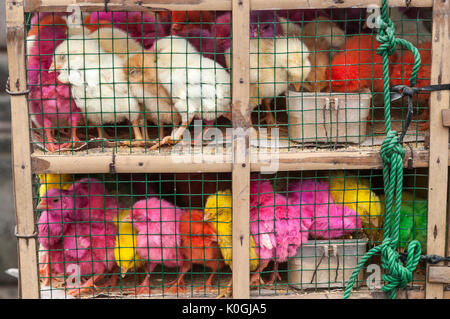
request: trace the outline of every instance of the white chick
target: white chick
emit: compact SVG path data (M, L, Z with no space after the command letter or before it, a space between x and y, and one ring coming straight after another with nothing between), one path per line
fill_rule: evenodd
M301 83L308 75L311 69L311 64L308 58L309 54L307 47L297 38L288 38L279 37L274 39L270 39L254 38L250 39L250 98L249 107L252 110L262 102L264 108L268 111L264 119L267 124L275 124L274 118L271 112L270 103L273 98L287 91L289 83ZM230 57L229 50L225 53L227 66L230 67Z
M78 107L82 110L86 121L96 126L100 137L107 136L101 126L103 124L115 123L125 120L131 122L136 139L143 139L138 124L140 112L139 102L131 96L124 70L125 66L123 60L116 55L107 52L102 48L97 40L75 34L63 42L55 50L55 57L50 68L60 72L58 78L62 83L70 83L72 94Z
M156 55L154 51L149 50L141 54L132 55L128 60L128 72L127 74L132 94L145 106L147 119L158 125L160 132L160 138L164 138L164 124L178 125L181 120L180 114L173 109L170 95L164 87L159 82L157 77L158 69L156 63ZM148 135L145 127L144 132L146 139Z
M159 143L152 148L154 149L164 144L173 143L180 139L182 135L195 116L207 121L212 121L221 116L229 116L231 100L231 86L229 73L219 64L210 59L203 56L184 38L175 36L169 36L156 41L153 48L157 57L156 61L158 69L158 80L166 89L171 94L174 107L181 116L182 123L180 127L169 136L167 136Z

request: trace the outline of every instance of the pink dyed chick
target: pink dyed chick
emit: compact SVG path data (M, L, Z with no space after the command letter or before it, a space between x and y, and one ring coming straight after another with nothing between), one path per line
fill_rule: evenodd
M75 297L81 293L91 291L97 281L105 277L107 273L112 271L116 264L114 252L117 229L113 222L82 222L80 223L71 223L64 234L63 241L65 270L66 274L72 274L75 268L80 276L89 276L90 278L83 283L81 287L68 292ZM114 287L118 275L113 275L108 283L108 287Z
M269 252L268 249L255 250L260 253L260 259L268 259L266 266L261 260L259 268L267 266L268 262L276 256L275 270L272 274L270 280L266 283L270 284L274 282L278 263L287 261L287 258L295 255L299 246L307 241L308 237L307 227L301 223L299 211L288 202L285 196L276 193L273 187L269 181L259 180L255 180L250 183L250 228L257 246L262 241L267 246L272 246L275 250ZM263 234L260 241L258 234Z
M62 239L63 235L67 230L69 223L73 222L74 213L69 191L61 190L56 188L48 190L39 204L35 209L43 210L37 223L38 229L38 241L46 251L44 253L41 260L40 271L41 276L45 278L44 284L49 286L51 277L55 278L54 274L64 274L64 258L62 248Z
M329 189L328 183L324 181L308 180L304 180L301 182L297 182L289 184L289 200L299 211L301 215L302 221L309 230L312 237L318 239L330 239L341 238L358 230L361 226L361 221L355 211L343 205L336 205L333 201Z
M100 180L93 178L82 178L73 184L68 190L75 195L74 204L77 208L76 217L77 221L111 221L117 217L119 206L116 199L113 195L109 195L104 185Z
M250 37L267 37L272 38L278 35L282 35L283 33L281 26L277 25L278 20L273 11L259 10L261 11L251 11L250 18ZM224 52L231 47L231 12L227 12L216 18L216 23L211 28L211 32L212 36L217 38L217 42Z
M146 200L142 200L135 203L128 218L124 219L131 221L137 231L136 246L137 253L143 260L147 260L148 264L148 273L141 285L138 294L150 294L149 285L149 280L150 274L158 264L168 267L177 267L181 268L183 264L182 257L180 250L181 245L180 226L180 219L184 212L182 209L178 208L167 201L159 199L155 197L151 197Z
M130 36L136 40L146 49L150 49L157 38L161 38L170 34L169 28L169 24L158 23L155 16L146 14L142 12L94 12L85 19L85 25L89 30L94 31L98 29L98 27L117 27L130 34ZM106 21L112 22L112 24L105 24Z
M76 133L76 129L82 118L81 112L71 97L69 86L61 83L57 80L57 73L49 71L55 47L61 43L66 37L67 28L65 25L65 20L59 16L55 16L47 15L39 21L40 25L32 28L29 33L29 37L33 37L36 41L32 41L27 64L27 70L28 82L30 90L29 96L30 110L33 122L39 127L43 127L46 139L44 143L45 148L51 151L57 150L59 144L53 136L51 127L67 126L71 128L72 141L79 141ZM64 148L70 146L72 143L64 143L59 147Z

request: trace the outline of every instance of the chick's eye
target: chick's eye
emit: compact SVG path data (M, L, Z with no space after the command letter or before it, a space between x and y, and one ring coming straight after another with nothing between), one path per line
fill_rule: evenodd
M56 198L54 199L52 199L52 203L57 203L58 201L58 199Z
M132 68L131 70L130 68L129 74L132 75L136 74L137 72L138 71L134 68Z

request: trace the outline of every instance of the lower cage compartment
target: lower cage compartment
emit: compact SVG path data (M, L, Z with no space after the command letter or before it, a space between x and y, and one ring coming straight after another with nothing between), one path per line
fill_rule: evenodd
M41 298L215 298L219 296L232 296L232 208L231 173L182 173L176 174L138 174L40 175L36 177L35 190L36 216L38 232ZM342 292L354 268L368 250L383 241L384 192L382 171L373 170L355 171L279 172L275 174L252 173L250 183L250 297L288 296L297 297ZM426 250L427 210L427 171L422 169L406 170L401 211L399 251L403 252L411 240L418 239ZM355 291L378 292L383 284L380 255L375 255L365 265L356 281ZM423 288L425 280L424 265L420 263L408 288Z

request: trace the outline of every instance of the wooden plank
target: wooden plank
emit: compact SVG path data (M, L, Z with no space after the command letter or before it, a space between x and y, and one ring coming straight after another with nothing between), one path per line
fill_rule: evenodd
M443 109L448 109L450 105L450 91L431 92L430 109L430 151L429 174L428 207L427 250L427 254L434 254L443 256L445 254L446 228L446 209L447 205L443 204L447 201L448 173L448 165L447 160L442 160L448 158L448 148L449 130L442 125L441 113ZM435 0L433 8L433 30L431 84L442 84L450 82L450 61L446 56L450 49L450 34L449 30L450 26L449 20L450 2L444 2L440 0ZM443 285L438 283L434 283L426 282L426 298L435 298L439 299L443 298ZM427 271L431 270L429 265Z
M450 127L450 109L443 109L441 115L442 113L442 125L446 127Z
M30 155L29 122L26 95L11 95L12 148L13 174L17 230L17 235L28 236L35 234L35 227L32 197L32 181ZM24 37L25 33L24 26L24 20L23 1L7 0L6 5L7 43L10 84L11 92L21 92L27 89L25 66ZM37 258L36 237L28 238L18 237L19 281L19 298L40 298Z
M232 160L228 157L199 154L194 156L186 155L177 155L176 161L169 155L115 155L114 165L117 172L126 173L189 172L232 172ZM347 151L312 151L307 150L298 152L280 153L278 169L279 171L323 170L354 169L382 169L382 161L377 150L351 152ZM108 173L113 162L112 152L92 155L48 155L36 152L32 154L32 172L36 174L41 173L67 174ZM412 157L410 150L406 148L405 153L404 166L413 168L428 167L429 161L429 150L413 150ZM250 171L260 171L263 166L268 167L263 155L259 154L256 161L250 164Z
M428 276L427 281L433 283L444 284L450 284L450 267L446 266L435 266L431 265L428 267L428 271L427 276Z
M232 183L233 205L233 231L232 242L233 270L232 274L233 290L233 298L249 298L250 294L249 278L250 274L250 231L249 218L250 164L249 159L250 137L248 133L251 126L250 112L248 104L250 91L249 86L249 41L250 9L249 0L233 0L232 23L232 31L233 35L232 44L232 116L234 132L233 137L233 160Z
M121 11L125 10L132 11L159 10L163 9L178 10L231 10L231 0L109 0L107 9L113 11ZM337 8L366 7L369 5L381 5L381 0L279 0L269 1L267 0L250 0L251 10L268 9L327 8ZM82 11L105 11L105 0L25 0L25 12L46 11L52 11L56 12L61 11L66 12L69 5L79 5ZM432 7L432 0L411 0L410 7ZM388 4L392 7L405 6L405 0L390 0Z

